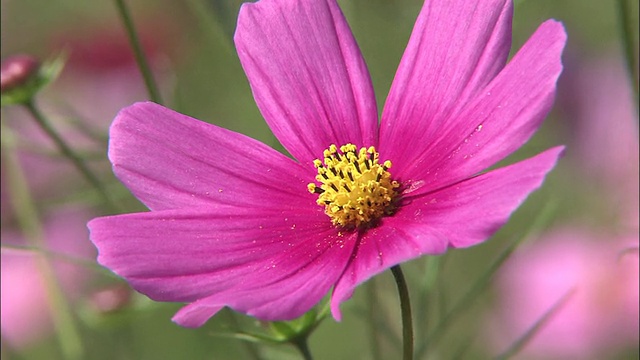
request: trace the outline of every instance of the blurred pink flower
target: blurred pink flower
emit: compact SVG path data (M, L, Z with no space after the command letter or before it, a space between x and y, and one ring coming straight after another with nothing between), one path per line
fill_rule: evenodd
M1 293L0 314L2 339L11 347L23 347L41 339L51 332L52 328L49 303L40 270L36 263L36 258L31 252L3 248L1 256ZM60 209L46 218L44 222L44 233L48 250L78 258L90 259L95 252L87 240L88 235L84 223L92 215L84 209L68 208ZM57 259L53 261L56 276L69 300L76 299L80 294L87 278L85 269L78 269L78 265ZM26 245L21 233L2 228L2 245Z
M567 96L571 97L569 104L572 145L576 148L570 151L581 163L586 173L595 178L603 177L617 185L621 177L627 177L638 169L638 134L637 115L634 105L632 90L619 49L607 56L574 62L574 66L565 79Z
M586 195L597 197L598 203L611 221L610 227L599 232L587 227L557 230L512 258L501 271L498 281L500 293L500 320L494 323L498 330L493 335L501 347L507 346L530 327L569 290L575 287L576 293L535 337L522 354L524 358L583 359L597 359L608 358L617 346L637 347L639 318L638 257L638 140L637 115L633 107L630 86L620 58L611 56L606 58L576 61L564 80L564 103L571 131L571 144L568 153L582 182L598 190Z
M604 201L600 202L624 225L637 231L638 227L639 189L640 175L639 162L638 116L634 104L631 85L626 72L620 49L605 56L575 62L564 78L564 108L567 109L570 129L569 159L575 163L582 177L599 189L594 193Z
M638 238L618 241L609 237L597 238L594 234L574 229L567 229L549 234L531 246L522 249L505 264L498 278L498 287L501 297L498 305L500 309L497 324L497 332L493 334L501 348L512 343L528 329L565 294L575 288L575 292L535 336L520 355L524 358L539 359L601 359L612 355L611 350L622 346L637 347L639 319L638 307L639 301L639 264L637 251L624 251L631 246L638 247Z
M267 320L292 319L305 313L333 287L331 306L335 319L341 319L339 305L351 296L356 286L393 265L427 254L441 254L451 247L468 247L484 241L498 229L553 168L563 148L553 148L527 160L491 172L479 173L519 148L535 132L553 104L557 78L562 70L560 57L566 38L562 24L547 20L506 66L510 48L512 1L427 1L420 13L378 124L378 112L368 71L356 43L335 0L316 1L264 0L242 6L234 40L258 106L269 126L296 161L248 137L198 121L152 103L139 103L122 110L111 125L109 156L117 176L152 212L98 218L89 223L91 238L99 250L98 261L129 281L137 290L158 301L190 302L173 319L183 326L198 327L224 306Z
M129 40L121 24L105 23L107 24L76 26L53 37L52 42L57 51L66 51L69 55L69 59L59 80L55 85L55 90L48 94L53 105L57 105L57 111L64 114L76 116L105 133L109 122L124 105L148 99L148 93L133 54ZM138 36L156 81L165 95L172 89L168 58L169 53L176 53L171 29L176 22L156 17L144 18L137 25Z

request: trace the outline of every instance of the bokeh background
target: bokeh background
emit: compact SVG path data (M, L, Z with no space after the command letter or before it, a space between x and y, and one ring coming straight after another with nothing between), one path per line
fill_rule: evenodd
M415 326L417 359L483 359L497 357L533 329L514 359L638 359L638 100L625 64L618 2L611 0L521 0L515 2L513 49L517 50L544 20L552 17L565 23L569 40L563 56L565 70L560 79L556 105L535 138L503 163L528 157L554 145L567 144L566 154L541 189L533 195L492 239L474 248L451 251L443 256L418 259L404 266L411 292ZM2 359L60 359L68 357L60 344L66 330L56 327L61 309L51 297L51 281L59 286L80 338L80 359L297 359L301 356L289 344L249 343L233 335L240 331L269 333L269 326L225 309L200 329L184 329L169 320L180 304L155 303L129 289L126 284L95 263L95 249L89 241L85 221L110 212L67 159L63 158L22 107L2 108L2 339ZM25 52L43 61L64 54L67 60L60 77L37 95L37 104L72 147L76 149L105 182L111 195L126 212L145 210L112 175L106 156L108 126L119 109L148 97L113 1L45 0L1 0L1 57ZM166 105L180 112L248 135L282 150L257 110L232 42L240 0L136 1L127 2ZM310 337L310 348L316 359L399 359L401 348L399 304L392 276L386 272L360 287L345 305L341 324L328 317ZM381 109L423 0L339 0L367 62ZM19 225L25 202L34 205L30 230ZM633 42L638 50L638 1L632 2ZM30 199L14 189L16 173L24 175ZM42 240L45 263L40 251L25 250L34 234ZM10 165L13 154L19 163Z

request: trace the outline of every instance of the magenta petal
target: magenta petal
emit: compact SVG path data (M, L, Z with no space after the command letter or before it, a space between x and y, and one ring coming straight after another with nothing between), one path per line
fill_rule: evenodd
M307 184L315 175L312 169L305 169L297 163L260 142L240 134L188 117L156 104L148 102L135 104L124 109L117 115L110 130L109 157L118 178L144 203L152 210L206 206L212 203L225 203L250 206L256 208L270 206L274 203L316 208L315 197L307 192Z
M562 70L561 56L566 40L566 34L561 23L551 20L542 24L534 34L500 73L488 86L461 110L440 127L436 138L427 139L421 155L413 159L411 154L402 154L393 149L398 159L394 160L394 174L402 179L425 179L424 190L429 191L456 182L474 175L506 157L527 141L538 128L552 106L556 89L556 82Z
M338 235L334 233L323 241L330 242L329 246L319 247L317 241L304 253L299 256L303 259L318 257L314 262L300 268L300 271L291 272L289 276L269 282L256 279L248 286L239 286L222 293L217 293L209 297L188 305L175 315L173 320L184 326L199 326L200 322L205 321L208 314L225 304L236 310L264 320L291 320L304 314L324 296L339 277L352 253L356 235L352 234ZM265 274L270 275L283 265L279 264Z
M403 216L409 221L416 222L436 229L445 236L451 247L469 247L485 240L506 223L512 212L519 207L529 194L541 186L545 176L555 165L564 148L560 146L548 150L534 157L472 178L431 193L413 197L409 195L407 204L402 207Z
M334 289L331 306L335 318L340 318L339 304L349 298L356 286L377 274L395 265L426 254L434 255L444 253L448 247L465 247L477 244L487 239L505 223L511 214L525 199L529 194L540 186L545 176L555 165L564 147L556 147L524 161L469 179L431 194L415 197L407 196L398 212L391 217L383 219L381 226L368 231L356 246L353 257Z
M402 217L395 217L385 218L380 226L367 230L359 240L350 262L334 288L331 300L331 310L333 315L337 320L341 320L340 304L350 297L355 287L377 274L397 264L420 256L424 254L441 254L447 250L447 239L434 229L419 224L407 222Z
M90 222L91 239L99 251L98 261L124 278L137 290L158 301L194 302L177 314L175 320L186 326L198 326L223 306L229 306L239 311L267 320L286 320L300 316L318 302L338 279L350 257L354 242L337 232L319 206L317 211L305 212L293 206L285 208L261 209L223 205L214 205L192 210L169 210L98 218Z
M206 321L217 313L224 305L211 305L207 304L207 298L205 298L194 302L181 308L173 317L172 320L176 323L184 327L195 328L202 326Z
M303 1L274 1L264 0L253 4L244 4L240 11L235 39L238 55L246 73L258 106L275 135L289 152L302 163L307 163L321 156L324 149L333 143L340 145L350 142L360 146L377 145L377 109L371 81L363 58L346 22L335 0Z
M504 66L511 46L512 1L503 0L477 1L455 0L451 1L426 1L418 17L412 34L398 69L385 105L381 121L380 138L381 147L388 158L397 158L400 154L408 159L415 159L434 138L438 138L441 126L446 121L489 83Z

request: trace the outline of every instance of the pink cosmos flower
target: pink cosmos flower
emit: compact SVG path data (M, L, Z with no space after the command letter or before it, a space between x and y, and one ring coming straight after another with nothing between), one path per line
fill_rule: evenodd
M153 211L99 218L89 222L92 240L99 250L98 261L129 281L134 288L155 300L189 302L172 319L182 326L198 327L225 306L264 320L287 320L304 314L333 287L331 307L334 318L341 319L339 305L351 295L357 285L396 264L424 255L477 244L491 236L532 191L540 186L546 173L554 166L563 148L552 148L532 158L491 172L479 173L513 152L530 138L552 106L566 36L561 23L547 20L506 66L510 46L512 1L427 1L421 10L378 124L375 96L366 65L336 1L261 0L241 7L234 41L257 103L271 129L294 160L250 138L182 115L153 103L138 103L122 110L111 125L109 157L120 180Z
M579 229L564 229L555 231L522 252L515 255L507 262L498 277L499 290L502 295L497 316L491 316L497 330L492 334L502 349L523 334L558 301L571 290L575 292L555 313L525 348L520 356L525 359L597 359L612 358L612 352L616 347L637 345L639 317L638 309L639 289L638 252L623 252L631 246L638 248L638 236L620 239L613 236L602 236Z
M607 212L624 227L638 231L639 187L639 161L638 116L634 106L632 90L620 50L616 50L597 58L581 57L582 61L575 61L572 71L566 74L567 95L564 100L570 122L571 142L569 158L577 167L581 177L590 179L587 183L594 187L603 211Z

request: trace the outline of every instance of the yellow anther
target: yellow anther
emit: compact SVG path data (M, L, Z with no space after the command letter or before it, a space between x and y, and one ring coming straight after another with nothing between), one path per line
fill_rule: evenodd
M325 212L335 225L347 228L359 228L369 226L381 217L393 213L399 184L391 179L391 175L388 171L392 164L388 160L379 165L379 155L373 146L367 148L363 147L358 150L354 144L346 144L339 147L340 151L334 143L327 149L323 151L324 163L318 159L314 160L314 165L318 170L316 180L322 184L309 183L308 190L312 193L319 194L317 204L325 207Z

